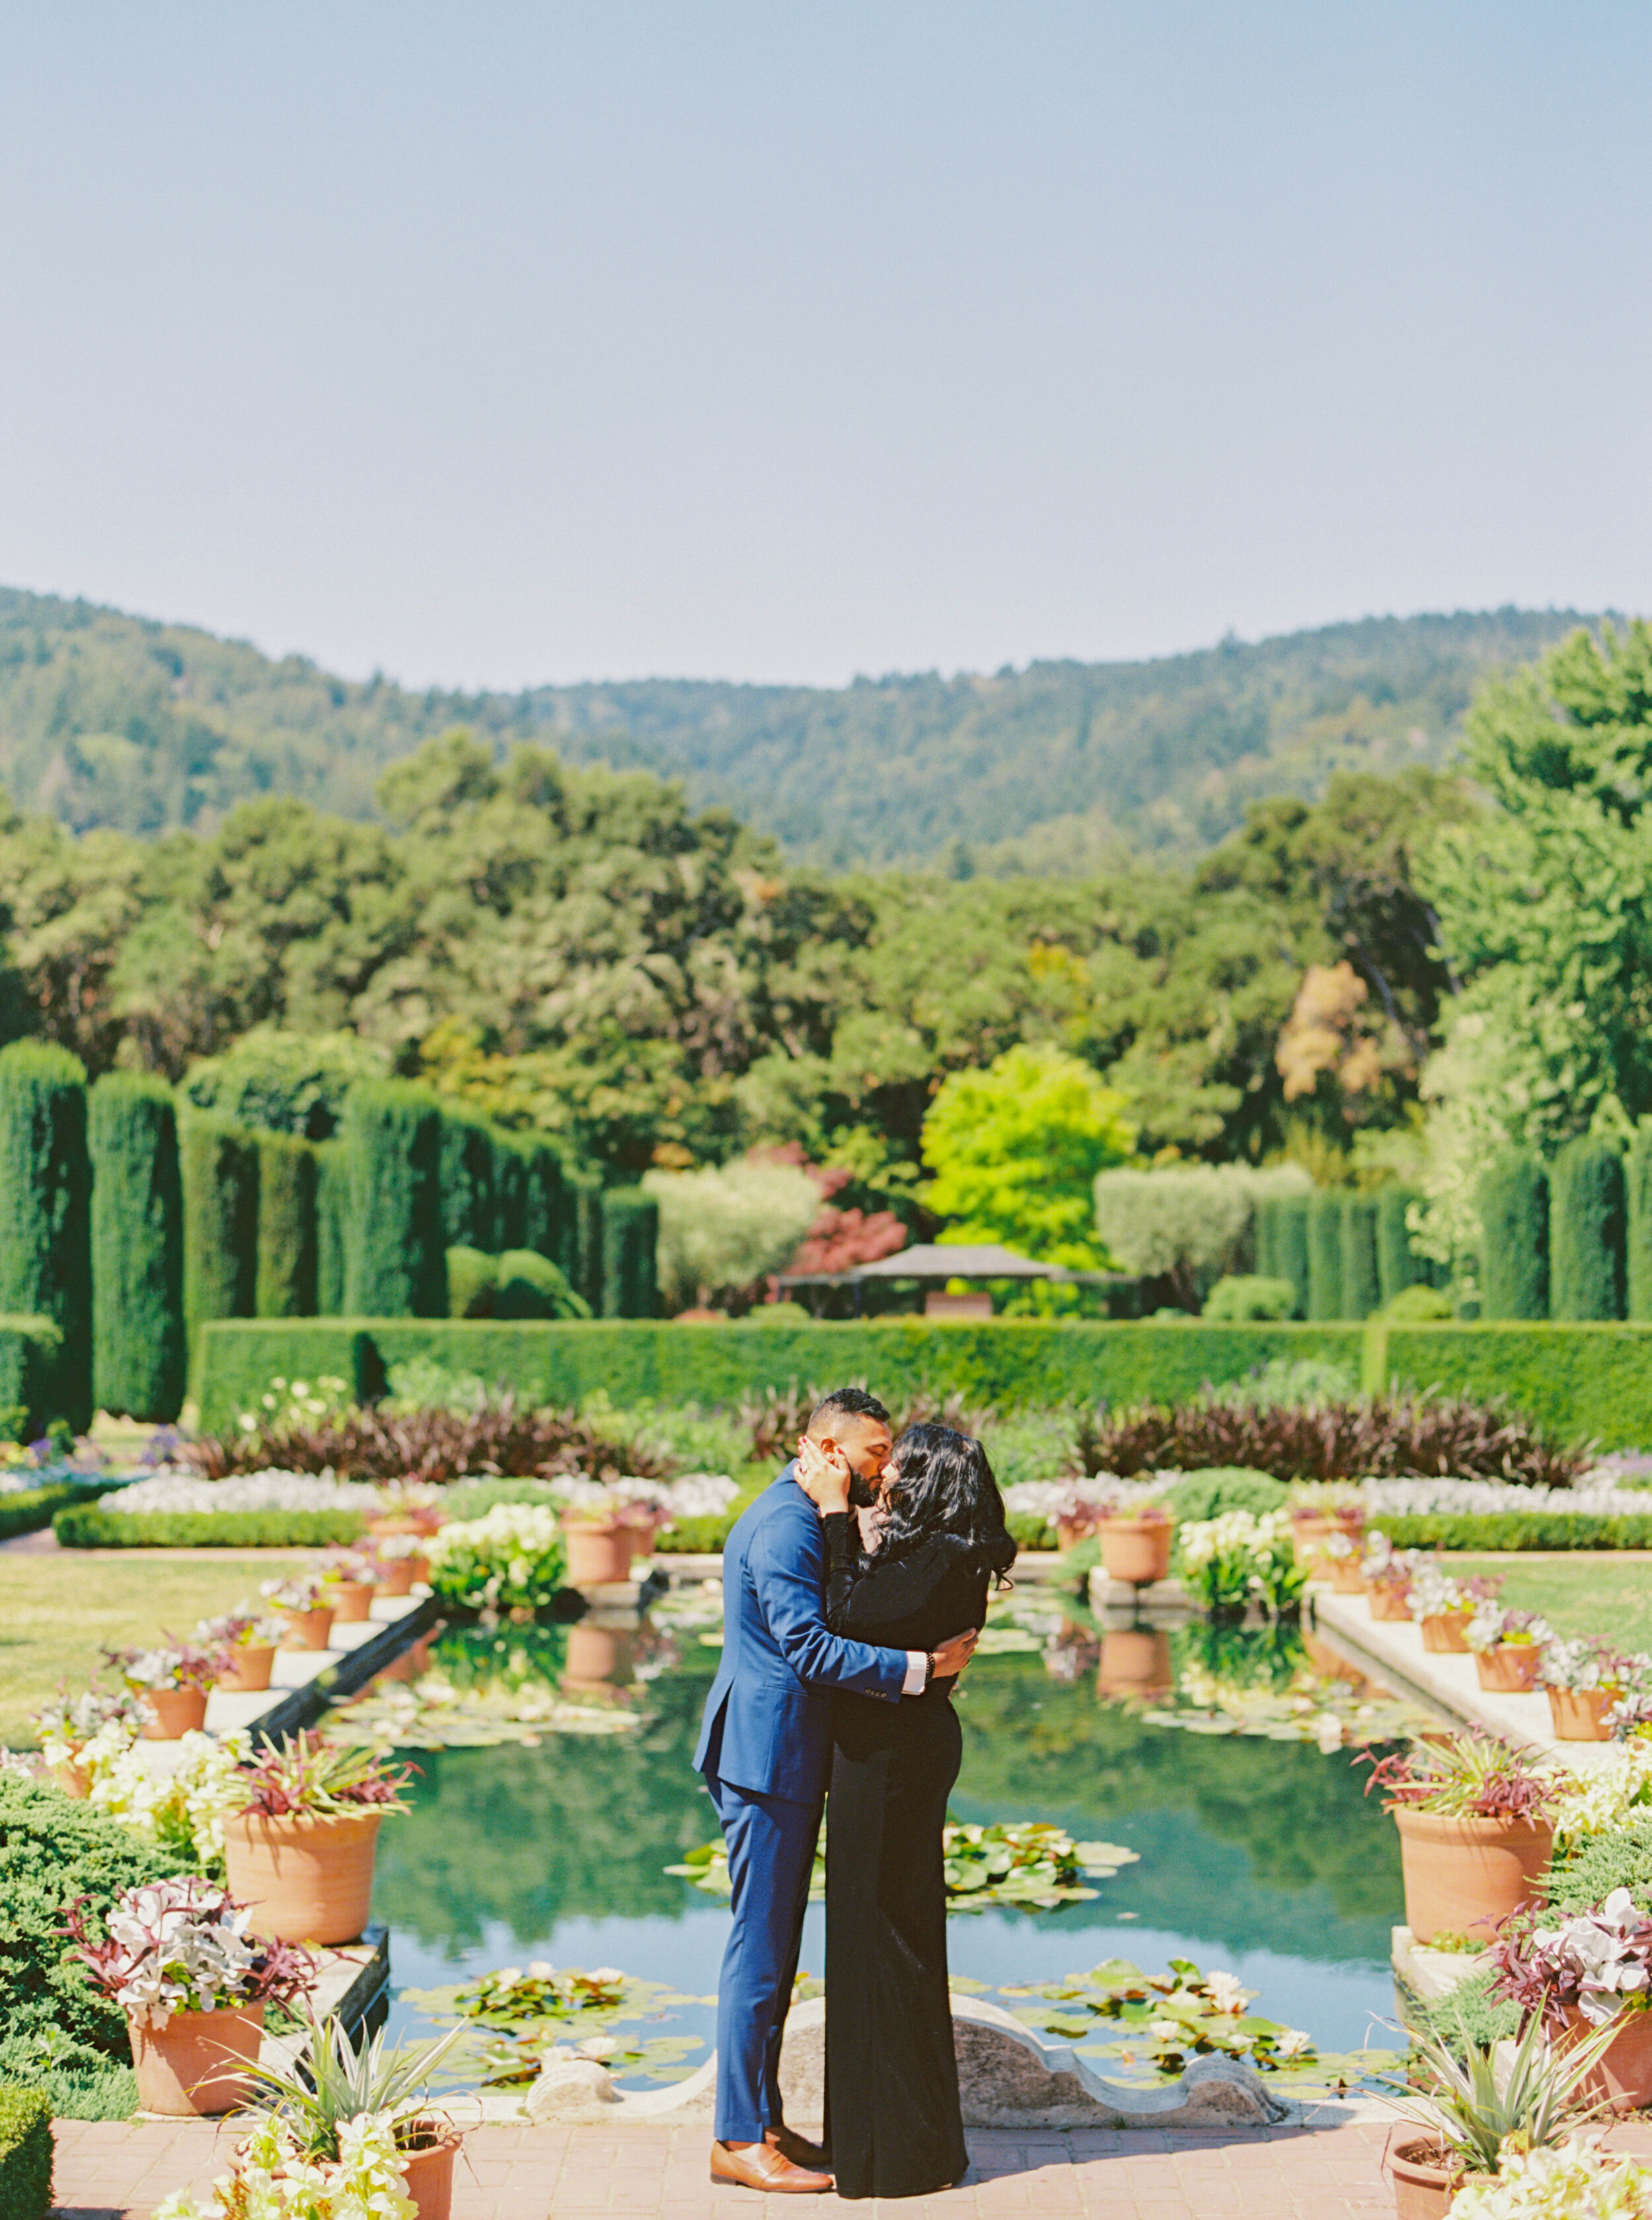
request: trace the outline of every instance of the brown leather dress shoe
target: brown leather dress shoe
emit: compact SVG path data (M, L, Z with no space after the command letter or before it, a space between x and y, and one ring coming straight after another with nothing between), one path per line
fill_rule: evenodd
M795 2194L820 2194L833 2187L831 2175L799 2167L767 2141L733 2149L720 2142L713 2142L710 2163L710 2179L713 2183L742 2186L771 2193Z
M829 2148L826 2144L814 2142L782 2123L765 2132L764 2141L795 2165L808 2170L831 2172L832 2164Z

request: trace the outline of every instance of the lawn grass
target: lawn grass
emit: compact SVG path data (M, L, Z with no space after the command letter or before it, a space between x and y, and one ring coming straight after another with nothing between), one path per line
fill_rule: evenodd
M1562 1635L1604 1635L1627 1649L1652 1649L1652 1558L1602 1552L1535 1558L1515 1553L1490 1556L1451 1556L1447 1561L1452 1572L1502 1577L1501 1599L1508 1606L1540 1611Z
M31 1712L65 1681L75 1691L101 1668L103 1646L156 1642L166 1631L185 1637L202 1617L222 1612L257 1590L260 1581L298 1569L305 1560L263 1552L240 1559L65 1553L0 1553L0 1746L32 1747Z

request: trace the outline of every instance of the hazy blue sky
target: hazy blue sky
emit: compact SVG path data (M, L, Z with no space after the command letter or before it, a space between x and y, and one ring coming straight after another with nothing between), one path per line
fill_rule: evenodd
M9 0L0 103L0 582L102 599L422 684L679 673L837 682L859 672L1137 655L1364 614L1505 602L1652 607L1651 8L1624 2L1331 0L620 0L239 5Z

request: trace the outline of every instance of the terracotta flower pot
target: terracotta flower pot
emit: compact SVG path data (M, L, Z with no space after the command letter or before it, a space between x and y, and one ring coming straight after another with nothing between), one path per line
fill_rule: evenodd
M1334 1593L1340 1594L1357 1594L1363 1592L1364 1585L1358 1556L1328 1556L1322 1559L1322 1565L1328 1576Z
M204 1687L146 1688L140 1693L146 1716L140 1730L142 1738L161 1741L178 1740L186 1732L201 1730L204 1727L208 1697Z
M178 2011L159 2029L128 2021L140 2110L170 2117L213 2116L248 2104L257 2086L246 2067L258 2062L265 2009L262 2002L209 2011Z
M1499 1643L1474 1654L1480 1687L1483 1691L1499 1693L1531 1693L1543 1652L1540 1644Z
M409 1512L377 1513L366 1521L366 1531L371 1537L381 1537L415 1533L421 1531L420 1521Z
M284 1609L278 1613L287 1629L280 1647L288 1651L319 1651L327 1649L334 1613L329 1606L307 1612Z
M1425 1616L1420 1621L1424 1651L1432 1654L1470 1655L1466 1631L1472 1612L1451 1612Z
M610 1518L597 1521L579 1519L564 1515L563 1524L568 1557L567 1578L570 1585L582 1589L624 1582L629 1580L634 1530L624 1519Z
M414 1584L415 1562L423 1562L409 1556L381 1560L379 1593L389 1597L406 1597L411 1593Z
M336 1587L333 1617L334 1624L359 1624L370 1620L375 1586L369 1582L340 1581Z
M1170 1693L1175 1684L1169 1633L1163 1630L1140 1627L1108 1630L1103 1632L1097 1682L1098 1692L1102 1697L1156 1699Z
M228 1660L218 1676L216 1687L226 1693L257 1693L269 1690L276 1651L273 1645L238 1645L230 1651Z
M1579 2093L1587 2103L1605 2105L1616 2111L1640 2111L1652 2104L1652 2008L1620 2010L1613 2024L1618 2028L1599 2065L1587 2076ZM1568 2026L1572 2040L1585 2038L1593 2031L1593 2025L1574 2007L1568 2011Z
M635 1629L594 1625L586 1618L570 1625L563 1681L567 1688L593 1692L610 1688L632 1681Z
M1083 1517L1064 1517L1057 1518L1056 1525L1058 1549L1064 1554L1096 1531L1094 1520Z
M1405 2142L1387 2153L1387 2166L1393 2180L1396 2220L1443 2220L1456 2191L1468 2180L1482 2177L1465 2175L1459 2161L1443 2146L1430 2139Z
M1550 1687L1548 1692L1553 1731L1556 1739L1585 1742L1605 1742L1611 1737L1605 1714L1618 1698L1617 1689L1603 1687L1584 1690L1569 1690Z
M433 1636L426 1636L415 1643L381 1669L375 1677L376 1681L415 1681L430 1669Z
M1354 1543L1356 1560L1364 1531L1365 1514L1362 1506L1350 1506L1333 1513L1305 1510L1292 1512L1293 1543L1298 1561L1315 1578L1329 1577L1324 1545L1333 1533L1343 1534Z
M455 2158L462 2139L458 2133L437 2122L415 2123L415 2130L430 2139L403 2153L408 2195L415 2203L419 2220L449 2220Z
M1542 1878L1552 1854L1553 1830L1548 1821L1445 1816L1399 1805L1392 1812L1400 1836L1407 1925L1418 1942L1427 1944L1437 1932L1490 1936L1493 1927L1525 1904L1542 1901Z
M90 1796L91 1780L90 1768L72 1757L52 1767L52 1776L65 1794L78 1800L84 1800Z
M367 1923L381 1812L371 1808L337 1818L243 1812L225 1821L227 1883L229 1894L253 1908L252 1930L290 1941L334 1945L358 1939Z
M1175 1526L1170 1518L1120 1515L1102 1519L1098 1529L1102 1564L1109 1580L1139 1587L1162 1581L1169 1576Z
M1402 1622L1410 1620L1409 1585L1401 1586L1392 1583L1366 1582L1365 1586L1371 1617L1374 1621Z

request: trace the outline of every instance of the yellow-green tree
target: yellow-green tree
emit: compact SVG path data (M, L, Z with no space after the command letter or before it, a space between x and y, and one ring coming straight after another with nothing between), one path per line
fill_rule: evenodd
M924 1123L923 1158L933 1175L923 1198L928 1208L950 1222L939 1238L949 1243L1000 1242L1038 1260L1085 1270L1107 1263L1095 1235L1092 1190L1096 1172L1130 1159L1136 1139L1125 1095L1107 1086L1088 1064L1053 1047L1012 1046L986 1069L954 1072L941 1084Z

